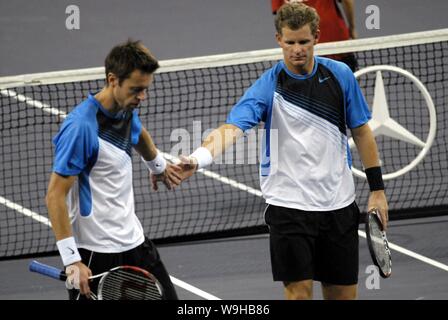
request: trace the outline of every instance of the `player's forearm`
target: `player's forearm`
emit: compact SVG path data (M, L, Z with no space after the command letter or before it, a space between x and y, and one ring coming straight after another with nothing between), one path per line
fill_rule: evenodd
M204 147L208 149L214 158L218 156L224 152L227 148L235 143L237 139L243 135L243 131L237 127L233 125L229 124L225 124L214 130L207 136L202 145Z
M72 232L66 204L65 202L65 198L61 198L56 195L48 194L46 199L48 211L53 231L55 235L57 241L67 238L72 236Z
M348 22L350 28L355 28L355 23L354 4L354 0L342 0L342 4L344 11L345 14L347 18Z
M75 176L65 177L53 172L50 177L46 198L46 202L51 223L52 223L52 228L57 240L60 240L72 236L71 225L69 220L66 202L66 197L76 178Z
M219 127L211 132L205 139L201 147L195 150L190 156L195 159L197 164L196 169L201 169L211 164L215 158L224 152L227 148L235 143L237 139L243 135L243 131L237 127L233 125L229 124L224 124Z
M380 166L378 151L377 145L373 133L367 123L363 126L352 130L352 135L362 162L364 168L368 168Z
M373 134L368 124L366 124L358 128L352 130L353 137L358 150L359 155L365 170L366 177L369 185L370 191L375 193L376 192L384 193L384 185L380 163L378 153L377 145Z
M142 127L142 130L140 135L139 140L135 148L142 157L142 159L145 165L150 171L153 174L157 175L161 174L165 171L167 167L167 163L163 156L157 149L149 133L146 129Z
M54 192L49 192L46 198L49 215L53 231L57 240L56 244L63 263L66 266L76 263L82 260L77 248L75 240L72 234L72 230L65 201L65 195L56 191Z
M81 261L81 257L77 249L75 240L73 236L68 214L67 206L65 201L67 196L75 181L76 176L63 176L53 172L50 178L46 199L47 206L52 227L54 233L57 241L56 243L64 265L67 266L76 262Z
M140 135L139 140L135 148L140 155L146 160L148 161L153 160L156 156L158 152L154 143L148 131L144 128L143 127Z

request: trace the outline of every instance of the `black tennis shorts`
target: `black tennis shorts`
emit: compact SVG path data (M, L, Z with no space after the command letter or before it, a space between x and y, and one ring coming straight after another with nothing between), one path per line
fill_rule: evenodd
M153 274L159 281L163 289L164 299L171 300L178 300L177 294L166 269L161 260L157 249L153 243L149 239L145 237L145 241L139 246L131 250L120 253L102 253L94 252L81 248L79 250L83 263L91 269L93 275L99 274L109 270L114 267L125 265L136 266L146 270ZM84 295L79 295L79 290L73 289L69 291L69 300L81 300L86 299ZM92 292L96 294L99 279L96 279L91 281L89 285Z
M358 229L360 214L358 206L354 202L348 207L333 211L319 212L310 212L276 206L268 205L265 212L265 220L269 227L270 233L270 249L272 270L274 281L283 281L285 285L290 282L306 280L314 280L333 285L353 285L358 283L359 255L359 248Z

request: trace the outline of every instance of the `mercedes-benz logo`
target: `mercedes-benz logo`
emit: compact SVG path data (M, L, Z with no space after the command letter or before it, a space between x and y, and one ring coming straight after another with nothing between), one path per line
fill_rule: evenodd
M355 77L358 78L367 73L376 72L376 77L373 102L372 107L372 119L368 122L373 132L374 136L384 135L394 139L398 139L407 143L414 144L422 149L414 159L402 168L394 172L383 174L383 179L386 180L396 178L406 173L412 169L425 157L431 146L434 140L436 132L436 113L433 101L426 88L421 81L409 72L398 67L386 65L378 65L364 68L355 72ZM430 120L429 132L425 142L421 141L417 136L398 123L399 119L395 120L390 117L389 110L384 85L382 71L395 72L411 80L425 100L429 112ZM358 169L352 166L352 170L355 175L362 178L366 178L365 173ZM354 147L354 142L352 137L349 141L350 148Z

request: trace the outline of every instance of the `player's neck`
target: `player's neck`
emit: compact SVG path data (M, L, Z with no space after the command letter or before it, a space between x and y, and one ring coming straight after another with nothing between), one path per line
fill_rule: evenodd
M288 64L285 60L285 64L287 68L291 73L301 76L306 76L312 73L312 72L314 68L314 57L313 57L308 65L302 66L304 67L295 66L291 64Z
M112 89L109 87L104 87L102 90L95 95L95 99L102 105L104 109L111 113L117 113L121 110L118 104L116 103L112 93Z

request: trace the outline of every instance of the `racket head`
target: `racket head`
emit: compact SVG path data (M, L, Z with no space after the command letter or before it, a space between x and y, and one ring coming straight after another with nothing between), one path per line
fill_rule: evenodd
M382 230L382 224L380 219L378 209L373 210L369 211L366 217L365 227L366 231L368 248L373 262L378 268L381 276L384 278L390 277L392 270L392 263L391 254L388 243L386 232Z
M101 277L98 286L97 296L98 300L163 300L163 289L156 277L146 270L133 266L120 266L112 269Z

